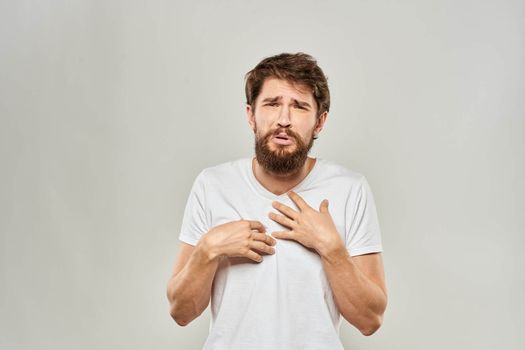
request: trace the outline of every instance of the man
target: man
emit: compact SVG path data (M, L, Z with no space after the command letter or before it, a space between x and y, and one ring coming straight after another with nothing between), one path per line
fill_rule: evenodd
M180 236L181 246L167 292L173 318L180 325L186 325L201 314L211 301L212 324L204 348L221 350L252 349L343 349L338 334L341 315L365 335L370 335L380 327L387 301L381 253L382 249L379 226L373 197L367 182L363 176L325 160L307 157L309 150L321 131L328 115L330 100L326 77L311 56L299 53L278 55L264 59L246 76L247 120L255 135L255 158L238 160L203 170L194 182L185 211Z

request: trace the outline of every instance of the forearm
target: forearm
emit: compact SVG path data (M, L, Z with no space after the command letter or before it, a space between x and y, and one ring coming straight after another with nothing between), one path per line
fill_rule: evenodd
M174 275L168 283L167 294L170 303L171 315L179 325L185 325L201 314L209 304L213 281L221 258L242 257L258 262L262 261L261 253L274 254L275 240L265 234L265 228L259 221L245 220L237 220L214 227L202 237L193 250L186 250L184 255L179 256L182 266L180 270L175 269Z
M339 310L345 319L361 331L364 335L369 335L375 332L381 324L383 315L387 302L387 298L386 294L379 285L375 283L366 276L352 260L353 259L349 254L344 245L340 244L335 248L321 255L324 269L327 275L334 297L335 302Z
M209 303L213 281L218 265L218 258L211 258L208 252L203 245L199 243L195 248L183 269L170 280L168 284L167 295L170 305L170 311L171 315L179 325L185 326L201 314L205 310Z

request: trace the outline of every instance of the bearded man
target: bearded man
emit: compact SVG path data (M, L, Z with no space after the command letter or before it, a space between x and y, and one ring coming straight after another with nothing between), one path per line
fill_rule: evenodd
M291 349L333 350L343 348L338 335L341 315L364 335L371 335L380 327L387 302L387 295L384 278L380 229L372 193L365 177L327 160L308 157L309 151L327 120L330 103L327 79L314 58L303 53L291 54L284 53L264 59L246 75L247 120L255 135L255 157L233 161L203 170L195 180L185 210L180 236L180 249L167 290L171 315L178 324L184 326L200 315L211 301L211 325L204 349L228 350Z

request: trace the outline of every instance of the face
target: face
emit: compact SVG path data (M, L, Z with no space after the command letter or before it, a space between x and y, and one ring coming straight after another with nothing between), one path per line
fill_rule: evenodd
M264 83L260 93L255 102L255 108L247 105L247 113L248 121L255 134L255 147L257 160L265 169L278 174L288 174L296 172L304 165L309 151L313 144L313 138L321 131L327 116L326 112L317 118L317 106L313 94L307 87L275 78L267 78Z

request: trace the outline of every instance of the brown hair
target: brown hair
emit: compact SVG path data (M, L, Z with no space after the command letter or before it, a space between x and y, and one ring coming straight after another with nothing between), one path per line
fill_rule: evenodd
M265 79L272 77L289 81L298 84L307 86L311 89L315 100L317 104L317 116L320 116L324 111L329 111L330 103L330 95L326 77L314 58L308 54L302 53L297 53L293 54L287 53L283 53L263 59L257 66L247 73L245 77L246 81L245 85L246 103L255 108L255 102L260 92Z

